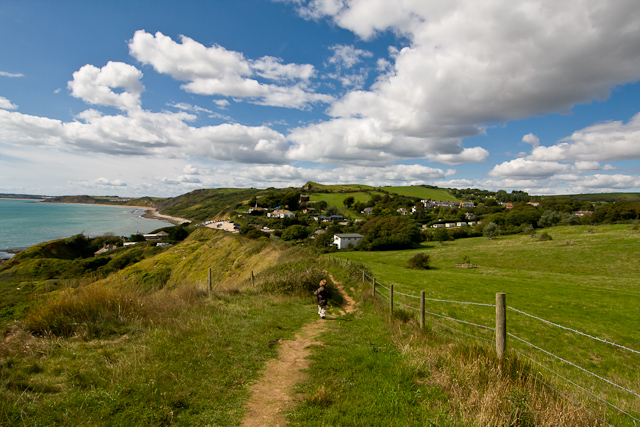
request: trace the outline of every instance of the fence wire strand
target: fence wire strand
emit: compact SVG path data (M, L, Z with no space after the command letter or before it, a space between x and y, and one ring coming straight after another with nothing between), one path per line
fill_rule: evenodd
M524 340L510 333L507 334L507 335L532 347L542 352L574 367L601 380L605 382L629 393L635 396L640 398L640 395L635 392L617 384L590 371L575 364L560 357Z
M543 322L548 324L568 331L573 332L591 339L605 343L640 355L640 351L635 350L612 342L605 339L600 338L592 336L588 334L554 323L527 313L511 307L507 307L507 309L529 317Z
M607 400L602 398L576 383L551 369L520 351L516 349L513 349L514 351L530 361L548 371L558 377L566 381L576 387L585 392L594 398L606 404L612 408L615 409L621 413L626 415L636 421L640 421L640 419L636 418L630 414L607 401ZM557 392L563 394L562 392L554 389ZM550 387L550 386L543 382L546 386Z

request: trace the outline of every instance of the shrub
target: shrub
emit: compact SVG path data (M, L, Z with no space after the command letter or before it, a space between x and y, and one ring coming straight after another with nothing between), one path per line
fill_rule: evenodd
M547 232L542 232L538 238L538 241L548 241L552 240L552 238Z
M407 265L408 268L425 270L429 269L430 265L430 256L425 253L418 253L408 260Z

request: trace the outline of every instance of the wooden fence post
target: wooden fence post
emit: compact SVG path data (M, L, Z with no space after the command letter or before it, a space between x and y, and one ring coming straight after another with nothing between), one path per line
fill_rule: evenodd
M376 293L376 280L374 276L373 281L373 298L375 301Z
M504 355L506 348L507 335L506 324L506 293L496 293L496 349L498 358L501 359Z
M208 291L209 295L211 294L212 290L212 270L210 266L208 269Z
M255 287L255 279L253 269L251 272L251 279L252 287Z
M420 313L421 311L420 318L420 328L423 329L425 328L425 291L421 291L420 296Z
M394 286L392 283L390 286L390 314L393 315L393 296Z

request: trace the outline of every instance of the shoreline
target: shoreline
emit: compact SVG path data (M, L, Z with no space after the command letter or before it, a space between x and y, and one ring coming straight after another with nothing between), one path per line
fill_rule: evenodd
M194 221L183 218L166 215L159 213L156 208L145 206L123 205L92 203L67 203L47 202L47 203L89 206L115 207L120 208L129 208L133 211L138 210L146 211L142 214L136 216L146 219L152 219L162 221L177 226L188 221L190 223ZM7 255L13 255L32 247L32 246L21 248L4 248L0 249L0 262L10 258L4 257ZM19 199L22 200L32 200L37 203L41 203L44 199ZM1 198L8 200L17 200L13 198Z
M47 202L45 203L64 204L76 205L85 206L93 206L118 207L131 208L135 210L145 210L146 213L139 216L148 219L153 219L165 221L170 223L174 225L179 225L185 222L190 223L194 221L188 219L161 214L154 208L146 206L126 205L111 204L97 203L77 203L55 202Z

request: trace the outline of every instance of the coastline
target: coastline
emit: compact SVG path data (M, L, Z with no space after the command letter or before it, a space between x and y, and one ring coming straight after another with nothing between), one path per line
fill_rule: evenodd
M192 221L184 218L176 217L159 213L156 208L145 206L112 204L96 203L66 203L46 202L49 203L63 205L100 206L107 207L125 208L135 217L160 221L165 223L176 226L186 222L192 222ZM14 255L34 245L27 246L11 245L6 245L6 248L0 248L0 262L10 258ZM32 201L36 203L43 203L43 199L26 199L19 199L24 200ZM14 198L6 198L6 200L17 200Z
M140 216L144 218L160 220L168 222L174 225L179 225L185 222L193 222L188 219L161 214L156 210L158 209L146 206L124 205L111 204L97 203L77 203L55 202L45 202L47 203L70 204L74 205L89 206L121 207L130 208L137 210L144 210L147 212Z

